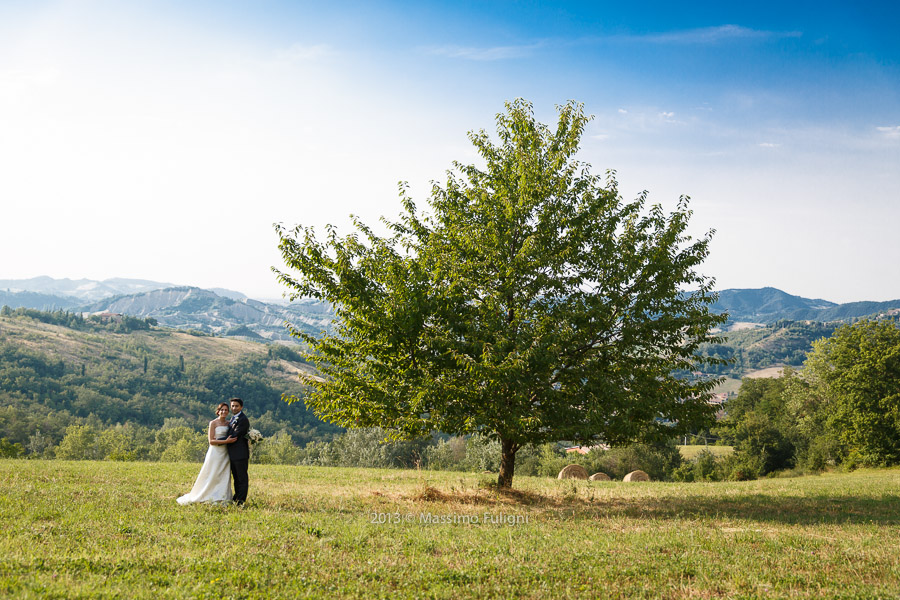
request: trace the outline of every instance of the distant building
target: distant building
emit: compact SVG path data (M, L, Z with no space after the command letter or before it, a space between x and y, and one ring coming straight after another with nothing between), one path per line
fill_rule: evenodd
M596 449L604 450L605 451L610 449L609 445L601 443L593 446L574 446L565 448L565 452L568 454L573 453L577 453L583 455L588 454L591 450Z
M712 396L708 402L710 405L721 406L727 401L728 397L728 393L717 393Z

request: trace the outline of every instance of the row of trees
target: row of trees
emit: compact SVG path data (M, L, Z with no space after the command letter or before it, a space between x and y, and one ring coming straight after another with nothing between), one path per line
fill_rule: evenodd
M0 310L0 316L26 318L40 322L53 324L84 331L93 330L111 331L118 333L126 333L141 330L147 330L157 325L157 321L153 317L142 319L126 315L119 315L114 318L105 319L98 315L91 315L85 318L82 313L65 310L45 311L35 309L19 307L14 309L4 305Z
M104 427L91 418L85 422L68 425L64 430L61 440L57 443L39 430L32 433L24 444L0 437L0 458L33 458L71 460L153 461L170 462L202 462L209 446L206 430L191 426L184 418L168 418L160 429L130 423ZM287 429L282 428L266 435L264 444L259 445L254 451L254 462L277 464L301 464L303 452ZM271 432L271 415L267 413L261 418L254 420L254 427Z
M499 472L501 458L500 443L485 436L458 437L434 436L414 440L394 441L386 438L386 432L379 428L350 430L327 442L311 442L303 447L296 445L288 430L280 430L253 448L253 463L378 468L419 468L450 471ZM0 458L54 458L64 460L86 460L202 462L208 446L207 436L181 419L170 419L158 430L130 424L103 429L91 424L69 425L60 443L54 446L40 431L34 433L24 445L0 438ZM656 480L668 480L680 477L681 456L673 443L654 446L640 444L609 450L594 449L586 455L566 453L561 443L546 443L539 446L527 446L521 450L518 474L553 477L568 464L580 464L592 472L601 471L617 479L636 469L645 470Z
M724 442L735 445L735 461L749 478L780 470L796 468L818 472L830 465L854 466L884 466L900 464L900 330L892 321L861 321L838 328L831 337L815 341L801 372L786 368L783 377L775 379L744 379L738 396L728 404L728 417L716 430Z

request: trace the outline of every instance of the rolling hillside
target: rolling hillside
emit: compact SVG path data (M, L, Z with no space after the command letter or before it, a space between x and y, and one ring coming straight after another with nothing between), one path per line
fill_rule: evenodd
M153 317L162 326L179 329L193 329L206 333L225 336L237 336L263 340L293 341L284 323L289 322L301 330L315 335L330 328L332 316L327 306L320 303L304 302L283 306L247 299L235 299L219 295L212 291L194 287L173 287L136 294L109 298L80 307L82 311L91 313L104 312L132 315L141 318Z
M820 299L810 299L788 294L775 288L768 287L759 289L727 289L719 292L719 300L711 307L714 312L728 312L731 323L748 322L768 324L783 320L796 321L818 321L823 322L846 321L900 311L900 299L882 302L857 302L838 304Z
M22 280L0 280L0 306L46 310L64 310L87 313L115 313L140 318L154 318L160 326L176 329L195 330L212 335L237 337L259 341L295 342L284 324L289 323L303 332L315 335L330 329L333 317L330 307L324 303L302 300L287 304L268 303L250 299L240 292L219 288L209 290L191 286L174 286L164 283L133 279L85 280L53 279L48 276Z
M115 321L106 325L70 319L67 326L14 315L0 316L0 436L24 444L38 429L57 443L68 424L92 423L102 427L131 423L149 427L162 427L167 419L179 419L197 429L205 427L217 402L236 395L243 398L256 426L267 436L286 429L298 443L328 439L339 429L321 422L300 403L289 406L281 400L281 393L304 394L297 373L315 373L290 347L156 329L117 333Z
M718 344L706 345L701 348L701 353L732 360L732 364L705 368L710 373L732 377L739 379L749 373L770 367L787 365L798 367L802 365L815 340L830 337L842 323L838 322L823 323L812 321L779 321L779 322L757 328L732 331L724 334L725 342Z

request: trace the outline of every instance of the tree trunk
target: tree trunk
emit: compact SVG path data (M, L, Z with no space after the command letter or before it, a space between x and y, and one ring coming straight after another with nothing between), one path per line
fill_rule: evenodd
M498 487L503 488L511 488L512 484L515 466L515 456L519 445L505 438L501 438L501 454L500 469L498 479Z

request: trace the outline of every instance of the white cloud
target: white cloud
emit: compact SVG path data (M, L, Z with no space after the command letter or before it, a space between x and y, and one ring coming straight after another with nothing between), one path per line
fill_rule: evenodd
M280 61L293 63L313 60L332 53L331 47L325 44L305 45L299 43L295 43L285 50L276 52L276 59Z
M675 114L674 112L663 111L658 113L659 118L667 122L671 123L675 122L674 118Z
M803 34L797 31L783 32L778 32L753 29L736 25L726 25L681 31L626 37L631 40L656 43L702 44L712 44L734 40L752 40L775 39L794 37L799 37Z
M30 91L53 86L59 81L61 73L57 68L42 68L17 69L0 74L0 100L23 99Z
M875 128L886 137L889 139L900 139L900 126L880 126Z
M765 148L777 148L781 147L781 143L764 142L757 145L760 147Z
M618 108L618 113L623 115L628 114L628 111L624 109L620 108L619 110Z
M491 47L470 47L451 45L424 49L427 53L452 58L480 61L490 61L522 58L530 55L544 44L536 43L528 45L499 46Z

